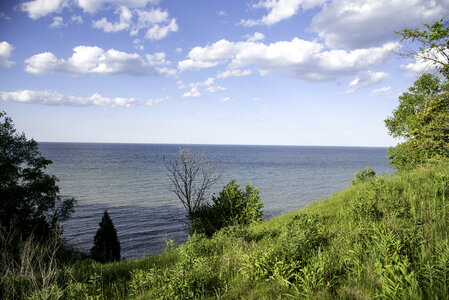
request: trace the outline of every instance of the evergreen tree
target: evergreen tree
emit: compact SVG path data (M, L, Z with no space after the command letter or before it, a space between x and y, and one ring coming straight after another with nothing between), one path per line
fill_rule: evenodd
M100 223L99 224L99 228L94 238L94 245L91 250L91 255L94 260L105 263L105 262L116 261L120 260L120 242L118 241L117 232L109 215L106 209Z

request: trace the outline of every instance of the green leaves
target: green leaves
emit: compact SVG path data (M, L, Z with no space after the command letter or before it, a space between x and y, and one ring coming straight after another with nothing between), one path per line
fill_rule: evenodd
M23 133L18 134L11 120L4 112L0 112L0 222L2 227L19 231L24 237L28 237L31 233L38 239L48 237L53 229L59 230L59 222L66 220L71 214L73 210L74 199L63 199L59 194L59 189L57 185L57 178L44 172L46 168L52 162L40 154L37 142L32 139L28 141Z

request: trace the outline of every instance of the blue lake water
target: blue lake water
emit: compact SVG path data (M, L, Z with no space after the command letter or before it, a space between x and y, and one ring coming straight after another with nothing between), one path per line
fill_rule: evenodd
M59 178L59 185L63 196L75 197L78 201L75 212L70 220L64 224L64 236L71 246L87 253L93 245L93 239L104 210L107 209L116 227L121 244L123 257L132 258L157 253L163 250L168 239L173 239L178 242L185 241L186 235L183 220L185 212L181 204L174 194L169 191L170 185L163 159L170 160L178 156L180 145L144 144L44 143L40 143L40 150L45 157L54 161L48 170ZM193 153L201 153L216 165L221 178L211 192L216 193L233 178L241 187L250 182L259 188L266 215L273 216L299 209L313 201L325 198L337 191L349 186L355 172L368 166L372 167L377 173L390 172L385 148L358 147L268 146L194 145L181 145L190 148Z

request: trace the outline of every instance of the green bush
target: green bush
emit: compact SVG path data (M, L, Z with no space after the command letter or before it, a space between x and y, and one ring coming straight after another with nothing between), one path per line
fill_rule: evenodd
M369 181L373 179L377 176L376 172L371 168L369 166L363 170L359 170L355 173L354 178L351 182L352 185L356 185L356 184L365 182Z
M259 196L259 192L258 188L254 188L251 183L246 185L245 189L240 189L235 180L231 180L223 189L217 197L213 196L211 205L209 204L204 205L191 215L191 232L203 233L210 237L217 231L225 227L238 225L245 226L261 220L263 215L263 205Z

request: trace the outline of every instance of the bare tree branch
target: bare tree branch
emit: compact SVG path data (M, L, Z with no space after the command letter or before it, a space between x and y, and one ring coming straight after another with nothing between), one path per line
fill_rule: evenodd
M207 195L210 189L218 180L220 176L216 173L216 169L215 165L207 161L203 155L194 154L187 148L179 148L179 157L172 161L168 161L164 159L165 166L168 172L168 176L172 184L170 189L177 197L180 200L187 212L187 218L194 214L200 207L206 203Z

